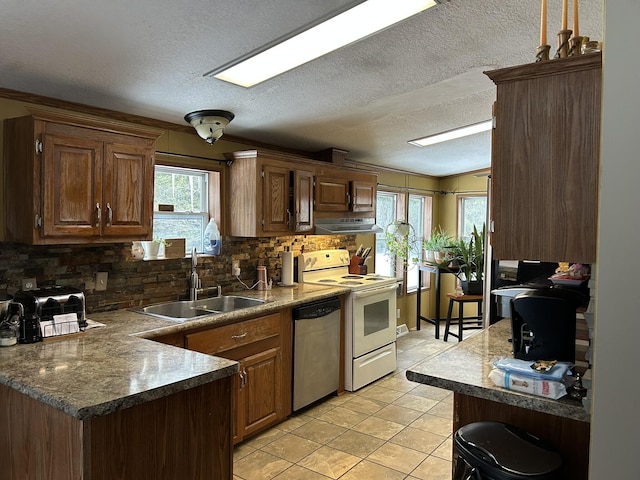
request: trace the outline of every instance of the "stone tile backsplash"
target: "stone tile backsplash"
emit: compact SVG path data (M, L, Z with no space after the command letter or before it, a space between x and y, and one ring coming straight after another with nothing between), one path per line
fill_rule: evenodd
M151 261L133 260L131 253L131 243L100 245L33 246L0 241L0 293L12 294L20 289L24 278L35 278L39 286L66 285L84 290L87 313L107 311L184 298L187 294L191 264L191 258L162 259ZM241 274L240 279L250 287L256 280L256 268L261 261L267 268L268 276L275 284L280 281L282 261L281 254L288 245L295 256L304 251L340 248L355 252L355 235L302 235L283 237L253 238L223 237L221 254L216 257L200 256L198 270L203 287L221 286L223 293L240 292L246 288L231 275L231 259L240 261ZM108 272L107 291L97 291L93 288L96 272Z

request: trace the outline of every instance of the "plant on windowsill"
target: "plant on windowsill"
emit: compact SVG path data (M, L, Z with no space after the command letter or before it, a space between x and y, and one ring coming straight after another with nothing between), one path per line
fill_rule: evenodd
M485 224L479 232L474 224L473 231L468 240L464 238L458 238L455 244L454 251L454 261L457 265L457 270L454 272L460 281L462 288L464 294L479 295L483 294L485 233Z

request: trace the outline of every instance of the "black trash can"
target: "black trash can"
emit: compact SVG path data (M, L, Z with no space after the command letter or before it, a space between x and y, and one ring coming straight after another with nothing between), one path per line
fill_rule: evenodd
M514 426L498 422L476 422L461 427L454 435L454 480L543 480L560 479L562 460L559 454L551 449L540 439Z

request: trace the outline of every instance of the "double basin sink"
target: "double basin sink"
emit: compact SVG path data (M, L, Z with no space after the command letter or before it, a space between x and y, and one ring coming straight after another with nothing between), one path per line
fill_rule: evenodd
M264 300L250 298L238 296L228 295L223 296L190 301L191 300L169 302L140 307L132 309L133 311L169 320L178 321L182 322L216 314L231 312L256 306L264 303Z

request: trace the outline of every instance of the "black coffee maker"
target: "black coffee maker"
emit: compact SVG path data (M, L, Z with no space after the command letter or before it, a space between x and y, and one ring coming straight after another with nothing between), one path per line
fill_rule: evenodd
M553 287L543 289L527 291L516 296L511 300L513 353L515 358L526 360L555 360L575 363L576 318L576 309L585 302L584 296L578 291L574 289Z

